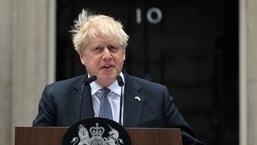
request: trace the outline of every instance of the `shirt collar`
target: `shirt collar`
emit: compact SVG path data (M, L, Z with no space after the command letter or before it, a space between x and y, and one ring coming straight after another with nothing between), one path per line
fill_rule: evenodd
M121 95L121 88L118 84L117 80L115 81L109 86L107 87L112 91L110 92L114 92L116 94ZM91 83L90 82L91 91L91 95L94 95L98 90L102 88L101 86L94 81ZM122 72L121 71L120 75L122 78L125 85L125 83L124 76Z

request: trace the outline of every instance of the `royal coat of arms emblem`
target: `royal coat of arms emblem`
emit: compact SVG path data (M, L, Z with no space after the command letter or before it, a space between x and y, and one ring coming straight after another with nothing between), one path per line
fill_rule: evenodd
M131 143L129 136L125 129L122 126L115 122L111 120L102 118L92 118L90 119L82 120L70 127L65 134L63 140L63 145L130 145Z

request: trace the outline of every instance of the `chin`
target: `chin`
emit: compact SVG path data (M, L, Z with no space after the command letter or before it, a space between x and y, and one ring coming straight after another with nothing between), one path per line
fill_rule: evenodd
M106 87L113 83L116 79L116 77L104 76L100 77L96 80L100 80L98 81L97 81L102 87Z

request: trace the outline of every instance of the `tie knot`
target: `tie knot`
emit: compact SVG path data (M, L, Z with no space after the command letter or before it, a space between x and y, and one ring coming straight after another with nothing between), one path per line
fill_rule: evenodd
M99 90L99 95L96 96L99 96L101 98L106 98L109 93L111 90L107 88L103 88Z
M101 89L103 93L103 95L107 95L111 90L108 88L104 88L102 89Z

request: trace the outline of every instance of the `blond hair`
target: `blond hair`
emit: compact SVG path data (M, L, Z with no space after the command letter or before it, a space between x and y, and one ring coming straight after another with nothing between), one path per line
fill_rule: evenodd
M121 47L125 49L126 48L128 44L127 43L129 37L123 29L123 25L120 22L109 16L103 15L93 15L83 9L81 13L79 14L78 18L79 19L74 21L74 26L72 30L71 29L73 39L73 43L76 51L78 52L82 52L88 44L88 40L93 38L102 37L108 39L113 39L117 41L120 45Z

